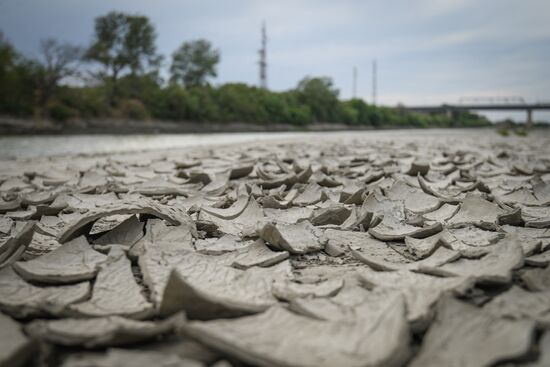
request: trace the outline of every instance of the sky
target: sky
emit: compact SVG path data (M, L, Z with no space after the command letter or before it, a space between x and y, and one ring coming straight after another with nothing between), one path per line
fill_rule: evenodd
M166 70L172 53L182 42L203 38L210 40L222 53L217 76L213 83L241 82L258 85L258 56L261 23L265 20L268 36L267 56L269 89L279 91L291 89L305 76L330 76L340 91L340 98L352 97L353 66L358 69L357 96L372 102L372 62L377 61L377 103L392 106L397 104L414 105L457 103L463 97L521 96L528 102L550 101L550 0L544 0L307 0L79 0L0 0L0 28L8 39L26 56L37 56L39 40L50 37L84 46L92 41L94 18L113 10L148 16L156 27L158 51L165 56ZM536 112L535 119L550 120L550 113ZM524 113L509 115L519 120L524 119ZM500 118L508 117L508 112L490 115Z

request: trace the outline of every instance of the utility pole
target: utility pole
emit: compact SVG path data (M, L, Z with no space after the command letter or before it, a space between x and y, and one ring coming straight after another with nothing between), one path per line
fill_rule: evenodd
M376 60L377 59L373 60L372 71L372 104L375 105L376 105L377 85L377 67Z
M353 79L352 94L354 100L357 96L357 68L355 65L353 68Z
M266 51L267 39L265 22L263 22L261 32L261 48L259 51L260 60L259 61L259 86L263 89L267 89L267 70Z

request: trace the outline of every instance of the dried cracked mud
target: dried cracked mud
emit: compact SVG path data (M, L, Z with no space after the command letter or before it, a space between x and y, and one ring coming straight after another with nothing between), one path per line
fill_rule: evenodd
M23 366L360 366L550 366L550 136L543 133L524 138L501 138L488 130L446 135L428 132L395 138L342 135L321 139L104 155L7 160L0 163L0 366Z

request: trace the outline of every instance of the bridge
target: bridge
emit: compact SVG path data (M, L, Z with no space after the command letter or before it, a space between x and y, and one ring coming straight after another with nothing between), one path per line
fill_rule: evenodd
M446 104L430 106L405 106L404 108L409 111L423 113L444 113L450 116L456 111L526 111L527 115L526 123L528 127L532 126L533 118L533 111L542 110L550 110L550 102L526 103L524 99L520 97L495 97L481 98L477 97L475 98L461 98L457 104Z

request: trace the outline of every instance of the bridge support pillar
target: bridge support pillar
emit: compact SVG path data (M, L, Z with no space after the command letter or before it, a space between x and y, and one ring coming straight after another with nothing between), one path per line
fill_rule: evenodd
M532 127L533 122L532 119L532 111L533 110L529 109L527 111L527 118L526 125L528 129L531 129Z

